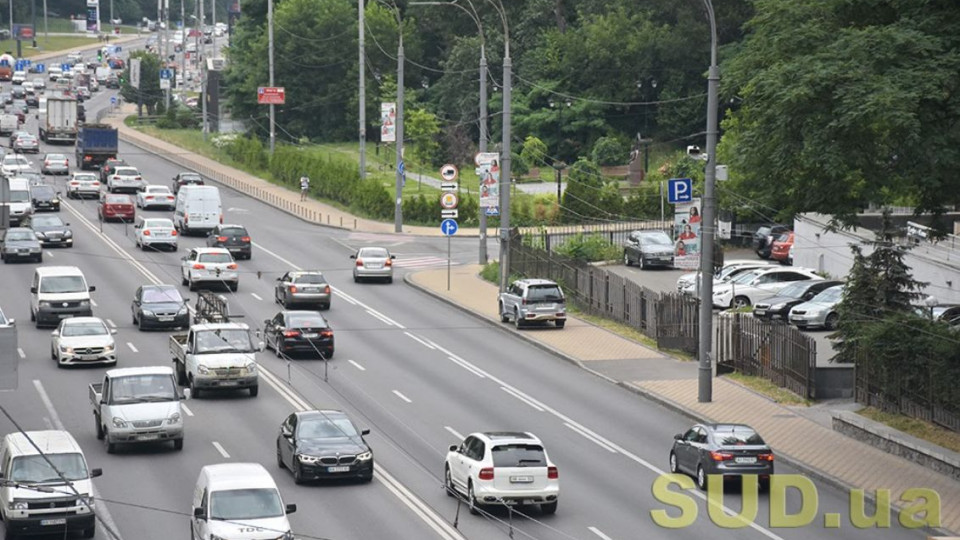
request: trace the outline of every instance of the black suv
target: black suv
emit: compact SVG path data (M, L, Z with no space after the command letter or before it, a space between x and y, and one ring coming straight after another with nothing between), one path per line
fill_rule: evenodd
M769 259L771 252L773 242L783 233L788 233L791 231L790 227L782 225L774 225L770 226L762 226L753 235L752 247L758 256L764 259Z
M237 260L242 259L250 259L252 255L251 239L249 234L243 226L237 225L222 224L215 227L207 238L207 246L227 249Z

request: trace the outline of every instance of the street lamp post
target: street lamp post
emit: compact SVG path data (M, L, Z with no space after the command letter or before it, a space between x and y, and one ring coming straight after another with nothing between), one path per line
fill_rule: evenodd
M554 167L556 176L558 205L561 201L561 189L562 171L566 166L560 158L560 154L562 138L562 112L565 105L568 109L573 103L568 100L564 102L556 102L550 101L550 108L556 108L558 112L557 131L557 146Z
M405 170L403 161L404 123L404 65L403 32L402 23L398 8L394 5L398 26L397 79L397 109L395 129L396 133L396 158L395 199L395 232L402 233L402 193Z
M503 78L502 84L503 88L502 135L501 149L499 202L500 222L500 271L499 288L500 292L505 292L509 278L510 240L510 197L511 175L511 111L512 77L512 60L510 56L509 37L509 29L505 10L501 0L486 0L497 10L503 26L504 37Z
M274 37L273 4L273 0L267 0L268 10L267 19L268 17L268 43L269 87L274 87ZM275 105L271 103L269 106L269 146L271 155L274 153L276 136L275 129Z
M707 161L704 186L701 233L702 245L700 257L701 285L701 294L699 310L698 379L698 401L702 403L712 402L712 329L713 263L715 235L715 212L716 149L718 134L718 91L719 79L716 20L711 0L703 0L709 18L711 45L711 57L708 75L708 96L706 129Z
M358 0L358 29L359 51L359 163L359 172L361 181L366 178L366 99L365 76L365 9L364 0Z

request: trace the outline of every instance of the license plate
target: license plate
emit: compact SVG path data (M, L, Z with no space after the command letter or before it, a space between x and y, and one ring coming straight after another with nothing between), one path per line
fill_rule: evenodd
M736 457L735 460L736 463L745 464L752 464L756 463L757 459L756 457Z
M74 316L71 314L59 314L58 317L62 319L71 318Z
M319 288L307 287L303 289L304 294L305 293L315 293L319 292Z
M170 316L172 317L158 317L158 320L164 322L169 322L174 320L174 317Z
M510 483L532 483L535 479L531 476L510 476Z
M138 439L142 441L147 441L154 440L158 439L159 436L156 434L143 434L138 436Z
M234 380L226 380L220 382L220 385L225 386L235 386L239 384L239 382Z
M57 519L48 519L40 521L41 526L66 525L66 518L59 518Z
M306 339L314 339L318 337L318 334L314 333L310 334L303 334L303 337Z
M332 466L327 468L328 473L332 473L349 472L350 468L349 466Z
M241 251L241 248L238 248L232 247L227 249L231 252L237 252Z
M374 264L372 264L368 266L370 269L381 269L382 267L382 265Z

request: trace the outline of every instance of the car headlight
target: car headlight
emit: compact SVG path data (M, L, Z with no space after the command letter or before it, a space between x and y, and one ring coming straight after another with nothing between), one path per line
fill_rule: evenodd
M367 451L367 452L362 453L357 456L357 460L362 461L367 461L371 459L373 455L371 451Z
M181 422L182 418L180 413L178 412L173 412L175 413L171 414L169 418L167 419L169 423L174 424Z
M95 500L94 497L88 495L86 496L82 496L79 498L80 506L87 507L92 509L95 504Z
M62 345L60 347L60 351L67 354L73 354L75 348L71 347Z
M251 374L255 373L257 368L257 364L253 362L251 362L244 367L247 373Z
M147 316L153 316L154 314L155 313L150 310L148 310L144 309L143 311L142 309L142 315Z
M86 307L90 305L90 304L89 300L81 300L78 304L82 307Z
M210 374L210 370L205 366L201 364L197 366L197 372L202 375Z
M39 231L35 231L35 236L39 239L41 239L45 238L45 234L43 232Z
M785 303L780 303L771 306L767 309L777 311L783 310L785 307Z
M292 532L293 531L288 531L283 535L282 540L297 540Z
M726 294L728 292L724 290L718 290L720 291L716 291L712 294L715 296L722 296Z
M55 198L50 202L57 204L61 203L60 202L59 198Z
M814 310L807 310L807 315L813 317L817 317L821 316L824 312L824 310L822 309L816 309Z
M10 510L28 510L28 503L25 501L14 501L9 504Z
M318 457L306 455L304 454L297 454L297 459L303 463L316 463L319 459Z
M70 230L66 230L63 235L63 236L68 238L71 237L72 237L72 231Z
M182 315L183 314L188 313L188 309L186 305L183 305L178 312L178 315Z
M51 305L52 304L48 301L41 301L38 303L39 307L50 307Z
M126 422L122 419L118 417L114 417L112 420L113 425L118 428L122 428L126 427Z
M104 348L104 352L112 352L115 348L115 346L113 345L105 345Z

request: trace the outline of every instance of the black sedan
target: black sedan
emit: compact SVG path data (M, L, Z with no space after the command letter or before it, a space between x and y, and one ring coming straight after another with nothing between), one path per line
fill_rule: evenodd
M185 328L190 326L190 316L187 304L188 299L184 299L177 288L172 285L146 285L138 288L131 306L133 323L141 330L164 328Z
M244 259L250 259L252 255L252 242L248 232L243 226L237 225L222 224L216 226L211 232L207 238L207 247L223 248L228 250L237 260Z
M73 247L73 237L72 230L69 223L65 223L59 216L47 214L48 215L31 215L23 220L22 226L33 230L37 238L43 246L54 246Z
M843 283L839 281L825 280L806 280L793 283L780 291L775 297L769 298L757 303L754 307L753 313L754 317L766 320L777 320L788 321L789 311L795 306L808 301L824 290Z
M43 184L33 185L30 188L32 205L35 212L45 211L60 212L60 198L59 194L52 186Z
M706 490L713 476L730 477L741 477L745 475L759 475L760 489L768 490L770 478L774 473L774 455L771 449L751 427L741 424L697 424L682 434L676 434L669 458L671 473L686 473L694 476L697 486L702 490Z
M204 180L200 174L191 172L181 172L174 177L172 187L174 193L176 194L183 185L204 185Z
M635 262L642 269L654 266L672 267L674 263L674 244L669 235L661 230L648 230L644 231L635 231L631 232L624 246L624 264L628 267Z
M15 260L32 260L39 263L43 261L42 247L32 230L24 227L15 227L7 230L0 241L0 258L2 258L5 264Z
M304 354L329 359L334 356L334 333L329 324L319 311L281 311L273 318L264 321L264 341L267 347L273 348L278 357L288 356L296 354Z
M373 453L363 438L370 430L358 430L344 412L333 410L315 410L292 413L281 425L277 441L277 462L280 467L291 470L296 483L300 484L308 480L353 478L366 482L372 481L374 466Z

